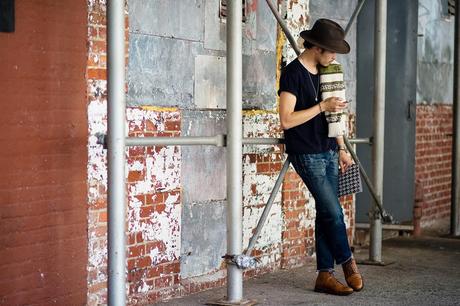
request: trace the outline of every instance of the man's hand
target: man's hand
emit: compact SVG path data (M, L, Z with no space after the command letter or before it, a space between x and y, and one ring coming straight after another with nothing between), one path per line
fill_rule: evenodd
M347 107L347 102L337 97L330 97L320 102L320 106L322 110L322 111L335 112L339 112L343 110L343 109Z
M346 173L345 172L349 166L353 164L353 161L349 154L344 150L339 150L339 163L341 170L342 173Z

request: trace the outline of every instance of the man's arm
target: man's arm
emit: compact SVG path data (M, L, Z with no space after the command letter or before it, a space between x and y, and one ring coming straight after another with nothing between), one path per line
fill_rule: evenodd
M316 105L310 108L303 110L298 111L294 111L296 103L296 96L289 92L283 91L280 95L280 101L279 112L281 125L282 129L286 130L304 123L321 113L320 106Z
M353 161L348 153L348 151L344 141L343 136L337 136L336 139L338 145L339 157L339 163L341 170L343 174L349 166L353 164Z
M280 120L282 129L286 130L291 128L302 124L308 121L324 111L335 112L342 110L347 105L342 100L336 97L331 97L327 99L322 101L318 104L311 107L307 109L298 111L294 111L296 103L296 96L291 93L286 91L282 91L280 95L280 104L279 108Z

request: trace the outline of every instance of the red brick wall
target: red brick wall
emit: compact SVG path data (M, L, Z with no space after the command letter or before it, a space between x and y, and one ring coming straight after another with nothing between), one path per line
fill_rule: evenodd
M308 257L315 253L314 234L314 203L309 196L308 200L306 194L308 192L301 179L292 168L288 172L283 183L282 192L284 220L285 225L282 232L283 242L283 248L281 268L288 268L306 264ZM309 220L306 224L300 224L301 219Z
M149 303L180 294L180 264L179 260L180 244L180 212L181 206L180 171L180 147L164 146L155 147L129 147L127 161L128 167L127 179L128 197L128 246L127 255L129 298L129 304L144 304ZM162 111L144 110L140 108L128 108L128 114L129 136L134 137L179 137L181 132L181 117L178 111Z
M415 176L420 185L422 194L417 196L421 198L422 216L421 223L423 228L432 224L450 217L451 181L452 133L452 106L448 105L417 105L416 134L416 160L415 164L416 170Z
M86 303L87 223L86 197L87 133L85 69L86 63L87 10L86 1L66 1L43 0L39 1L16 1L16 33L0 33L0 82L2 86L0 120L0 166L1 170L0 183L0 305L6 305L82 305Z

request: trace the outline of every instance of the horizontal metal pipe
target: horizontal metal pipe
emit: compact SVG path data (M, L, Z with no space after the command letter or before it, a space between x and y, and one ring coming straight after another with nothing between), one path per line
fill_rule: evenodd
M130 137L126 138L126 146L138 146L169 145L204 145L225 146L225 135L217 135L213 136L198 136L176 137L140 137L142 138L134 137Z
M355 144L368 144L372 145L372 139L370 138L355 138L353 139L346 139L350 142L348 143Z
M126 146L142 146L165 145L205 145L226 146L226 135L216 135L214 136L196 136L174 137L130 137L126 138ZM284 144L284 138L243 138L243 145L271 145ZM358 138L356 139L349 139L348 142L355 144L370 144L373 142L368 138Z
M251 145L258 144L263 145L267 145L274 144L272 145L280 144L284 144L284 138L244 138L243 140L243 144ZM372 144L371 139L369 138L357 138L355 139L348 139L349 142L353 144Z
M284 139L282 138L243 138L243 144L250 145L271 145L282 144L284 143Z
M411 225L391 224L382 224L382 229L385 230L392 230L409 231L413 231L415 226ZM356 223L355 225L355 229L368 229L370 228L370 224L368 223Z
M243 140L243 144L250 145L269 145L284 144L284 138L244 138ZM348 139L349 142L353 144L370 144L372 143L370 138L357 138L355 139Z

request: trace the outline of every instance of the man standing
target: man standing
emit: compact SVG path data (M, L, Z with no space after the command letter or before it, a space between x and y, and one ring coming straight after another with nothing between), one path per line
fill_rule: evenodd
M284 131L286 150L289 159L313 196L316 204L315 240L318 275L314 291L340 295L348 295L363 288L363 282L351 253L349 245L341 206L337 194L339 163L341 171L345 171L352 161L345 147L343 137L328 138L328 125L323 111L340 112L347 106L346 102L336 97L331 97L321 101L319 65L326 67L334 61L337 53L345 54L350 51L350 46L344 39L345 34L343 29L334 21L326 19L318 19L310 30L303 31L299 34L304 40L305 51L286 66L281 75L279 92L280 100L279 112L281 125ZM341 284L334 276L334 260L337 265L342 265L348 286Z

